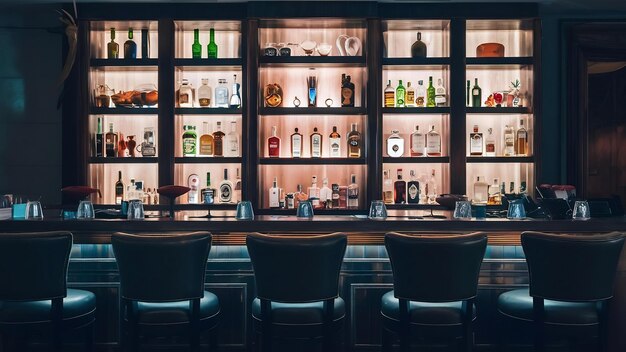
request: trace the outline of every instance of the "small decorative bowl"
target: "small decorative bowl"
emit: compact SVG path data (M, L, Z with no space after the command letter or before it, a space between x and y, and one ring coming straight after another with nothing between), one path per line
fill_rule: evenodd
M322 56L327 56L331 53L332 49L332 45L327 43L321 43L317 45L317 50L321 57Z

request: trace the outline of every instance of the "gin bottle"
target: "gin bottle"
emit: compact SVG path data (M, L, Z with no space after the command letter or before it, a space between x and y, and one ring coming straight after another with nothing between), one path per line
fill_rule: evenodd
M416 89L411 86L411 82L407 82L406 92L405 97L405 105L408 107L414 107L415 105L415 90Z
M404 153L404 140L399 134L399 130L392 130L392 134L388 137L387 142L387 154L391 157L401 157Z
M415 94L416 95L415 104L418 107L423 107L425 106L426 94L426 90L423 84L423 80L419 80L418 83Z
M233 80L232 94L230 98L230 108L237 108L241 107L241 99L239 89L240 91L240 85L241 84L237 83L237 78L235 73Z
M415 170L410 170L410 179L408 183L407 184L407 203L412 204L418 204L420 200L420 185L416 178Z
M225 144L226 148L225 152L225 156L232 157L239 157L240 153L239 146L239 135L237 131L236 121L230 121L230 131L225 137Z
M356 175L352 173L351 178L351 182L347 190L347 208L350 209L356 209L358 208L359 200L359 187L357 183L356 182Z
M210 59L219 57L218 56L218 47L216 43L215 42L215 36L214 29L210 27L210 41L208 45L207 46L208 58Z
M429 78L429 85L427 89L427 95L426 106L429 107L435 107L436 105L436 99L435 101L436 95L436 91L433 85L432 79L432 75Z
M405 94L406 90L402 84L402 80L399 80L399 84L396 88L395 96L396 100L395 107L405 107Z
M394 202L394 193L393 182L390 176L390 171L388 170L384 170L383 173L383 200L385 204L393 204Z
M443 85L442 80L443 79L439 78L437 84L435 96L435 102L437 107L442 107L446 106L447 99L446 98L446 90L444 86Z
M229 94L228 89L226 85L226 79L219 79L218 81L218 85L215 89L215 106L221 108L228 108L229 106Z

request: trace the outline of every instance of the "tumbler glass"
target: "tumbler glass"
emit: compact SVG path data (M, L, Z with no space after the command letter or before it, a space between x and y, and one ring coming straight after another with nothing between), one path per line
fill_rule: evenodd
M383 220L387 218L387 210L385 205L383 201L381 200L375 200L371 202L369 213L369 218L375 220Z
M296 216L300 218L311 218L314 216L312 202L307 200L308 201L300 201L298 205L297 212Z
M453 218L458 219L471 219L471 202L469 201L456 201L453 216Z
M87 200L84 200L79 203L77 210L76 217L78 219L93 219L95 218L95 214L94 207L91 201Z
M28 220L42 220L43 218L43 213L41 203L38 201L28 201L26 205L26 210L25 219Z
M130 200L128 206L128 212L127 219L130 220L141 220L145 218L143 203L139 200Z
M509 203L507 214L507 218L510 219L521 219L526 217L526 214L524 206L523 201L522 199L513 199L515 200L510 200Z
M572 218L575 220L588 220L591 218L589 205L587 201L576 201L573 208Z
M236 215L236 219L239 220L253 220L254 218L254 214L251 202L249 201L241 201L237 204Z

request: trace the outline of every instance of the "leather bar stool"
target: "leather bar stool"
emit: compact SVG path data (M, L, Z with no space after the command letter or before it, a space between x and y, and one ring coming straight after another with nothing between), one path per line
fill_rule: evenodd
M606 351L607 327L607 301L613 296L613 286L617 265L624 241L623 235L619 233L612 233L600 235L559 235L534 232L525 232L520 236L527 262L530 281L529 288L509 291L500 295L498 301L498 310L505 317L515 322L531 324L534 332L534 346L536 351L543 351L546 334L577 338L585 337L597 337L599 351Z
M12 346L8 337L22 336L37 331L51 334L52 344L56 351L62 351L64 336L70 331L82 331L85 335L85 350L89 351L93 349L93 339L96 305L96 297L92 292L75 289L67 289L67 273L72 242L72 234L68 232L43 232L41 233L24 233L0 234L0 333L3 338L3 351L24 351L25 347Z
M219 302L216 295L204 290L206 266L212 238L208 231L181 235L137 235L118 233L114 234L111 239L120 275L120 293L122 300L122 331L127 333L127 340L123 344L130 347L136 352L139 348L140 336L188 335L190 348L195 351L199 349L201 332L211 331L211 345L215 345L216 329L220 312Z
M382 295L381 312L383 323L383 350L392 351L392 338L394 333L399 336L401 351L409 351L412 337L461 340L461 345L466 352L473 348L473 334L472 323L476 317L474 301L477 294L478 277L487 242L486 234L478 233L466 235L408 235L396 233L386 233L385 244L390 260L393 272L394 290Z
M333 351L337 349L337 340L345 319L345 305L338 288L340 271L347 244L347 237L343 234L336 233L327 235L311 236L306 235L290 236L251 234L247 236L246 242L254 270L256 284L257 296L252 305L252 314L257 335L255 347L261 345L263 351L271 351L273 337L298 338L323 338L324 351Z

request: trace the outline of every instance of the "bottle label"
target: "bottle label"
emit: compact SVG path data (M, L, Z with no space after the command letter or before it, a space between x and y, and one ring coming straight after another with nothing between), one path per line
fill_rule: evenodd
M189 103L189 94L187 93L180 93L179 96L179 103L181 104L185 104Z
M203 204L213 204L214 202L214 189L204 189L201 194Z
M280 156L279 155L279 145L277 141L270 141L269 144L269 156L276 157Z
M349 142L350 146L354 147L358 147L359 145L359 141L356 139L351 139Z
M342 98L342 106L349 106L353 105L353 93L352 89L345 87L346 88L342 88L341 92Z
M271 188L269 192L269 207L272 208L276 208L280 206L278 197L279 199L278 189L276 188Z
M419 199L419 190L416 184L417 183L411 183L408 189L408 195L409 197L408 202L411 203L418 203Z
M199 151L200 155L212 155L213 153L213 145L212 143L202 142L201 141Z
M485 148L487 153L495 153L495 144L493 143L487 143Z
M403 139L397 138L390 138L387 142L387 152L390 157L400 157L403 155L404 151L404 143Z
M440 154L441 152L441 142L440 138L437 138L437 136L433 136L428 138L427 145L427 152L430 154Z
M393 92L385 92L384 95L384 100L385 102L384 107L394 107L395 105L395 93Z
M482 140L482 136L478 133L474 133L470 135L470 153L473 154L482 154L483 150Z
M330 156L333 157L340 157L340 145L341 141L340 138L331 138L329 139L330 145Z
M414 91L407 91L406 98L406 103L410 105L414 104L415 100L414 93Z
M312 139L312 146L311 144L312 150L312 157L321 157L321 140L320 136L314 136Z
M210 98L199 98L199 105L202 107L208 107L210 104Z
M225 202L230 202L232 198L232 187L228 184L224 184L220 186L220 201L224 203Z
M237 153L238 155L239 144L237 140L233 139L231 139L228 144L228 149L230 153L232 156L236 156Z
M301 157L302 143L301 137L299 136L295 136L293 137L292 138L292 157Z
M411 148L412 154L417 155L423 155L424 150L425 146L425 140L423 135L421 134L414 134L412 135Z
M196 153L196 142L195 138L184 138L183 141L183 154L186 155L195 155Z

